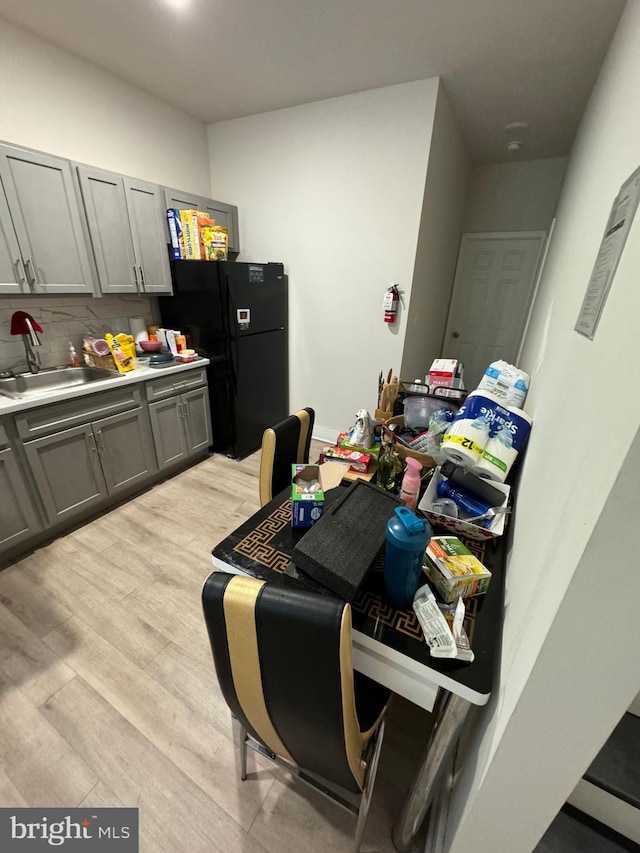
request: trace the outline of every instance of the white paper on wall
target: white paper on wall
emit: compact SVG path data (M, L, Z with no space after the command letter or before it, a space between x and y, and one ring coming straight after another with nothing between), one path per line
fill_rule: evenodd
M599 320L611 286L640 198L640 166L622 186L613 204L605 231L579 314L575 330L593 340Z

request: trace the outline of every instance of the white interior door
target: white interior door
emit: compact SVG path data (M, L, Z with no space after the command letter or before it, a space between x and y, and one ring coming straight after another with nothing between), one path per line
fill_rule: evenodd
M442 357L455 358L463 362L465 386L469 389L475 388L488 365L499 358L514 364L520 346L546 236L545 232L506 232L465 234L462 238L442 352Z

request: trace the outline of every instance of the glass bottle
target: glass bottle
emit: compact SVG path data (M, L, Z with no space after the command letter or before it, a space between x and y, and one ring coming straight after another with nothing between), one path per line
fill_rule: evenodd
M379 455L376 481L376 485L381 488L388 491L394 491L396 487L396 478L402 466L395 452L393 442L383 437L381 450Z

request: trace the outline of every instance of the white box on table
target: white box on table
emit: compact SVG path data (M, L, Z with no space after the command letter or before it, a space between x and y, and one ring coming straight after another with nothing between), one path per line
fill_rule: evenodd
M441 473L439 465L435 470L427 488L418 506L427 516L431 523L458 535L478 541L497 538L503 534L506 521L506 513L500 513L493 518L490 528L484 528L469 522L430 511L433 501L438 497L437 488L440 482L445 479ZM505 507L508 503L511 487L501 483L493 482L490 484L504 494L504 498L500 506Z

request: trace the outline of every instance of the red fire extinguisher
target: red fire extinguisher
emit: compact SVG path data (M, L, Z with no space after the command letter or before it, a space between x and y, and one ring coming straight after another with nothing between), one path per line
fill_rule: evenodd
M399 291L397 285L393 284L386 290L383 301L384 319L385 323L391 323L395 322L399 299Z

